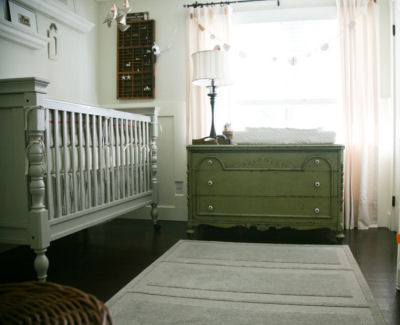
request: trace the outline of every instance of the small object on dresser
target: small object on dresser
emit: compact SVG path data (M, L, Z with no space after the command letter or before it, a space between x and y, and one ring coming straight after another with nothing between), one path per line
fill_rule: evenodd
M232 142L233 138L233 131L231 127L231 124L230 123L226 123L224 126L224 128L223 132L222 132L225 137Z
M208 136L203 138L197 139L193 139L192 142L193 145L206 145L231 144L230 140L226 138L226 137L222 135L217 135L219 136L213 137Z

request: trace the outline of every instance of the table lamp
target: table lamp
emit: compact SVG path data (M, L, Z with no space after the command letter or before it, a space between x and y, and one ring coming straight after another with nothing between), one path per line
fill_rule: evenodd
M209 88L209 94L211 107L212 119L211 128L209 138L216 138L216 135L214 123L214 109L216 93L216 88L220 86L228 85L232 83L230 76L229 57L227 52L216 50L209 50L205 51L199 51L192 54L193 64L193 75L192 84L200 86L205 86Z

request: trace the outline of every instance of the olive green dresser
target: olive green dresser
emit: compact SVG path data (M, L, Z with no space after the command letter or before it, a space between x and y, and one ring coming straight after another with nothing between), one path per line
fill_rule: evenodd
M271 227L279 228L288 227L302 230L307 229L326 228L336 231L338 240L343 238L343 146L339 145L191 145L187 147L188 159L188 234L193 234L195 225L208 225L223 227L243 226L248 228L254 226L261 230Z

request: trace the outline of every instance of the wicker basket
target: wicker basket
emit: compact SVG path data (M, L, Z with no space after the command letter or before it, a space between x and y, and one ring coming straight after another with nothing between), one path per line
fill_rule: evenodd
M107 307L99 300L92 295L83 292L75 288L50 282L24 282L18 283L0 284L0 324L81 324L112 324L111 317Z

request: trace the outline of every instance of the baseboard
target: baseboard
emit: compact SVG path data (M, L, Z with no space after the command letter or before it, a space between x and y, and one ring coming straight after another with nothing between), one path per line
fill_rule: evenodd
M188 221L187 216L183 216L178 213L176 208L172 206L159 206L158 209L158 214L159 220L174 221ZM151 215L150 214L151 208L149 207L146 207L139 209L123 215L118 218L120 218L124 219L147 220L151 219Z

